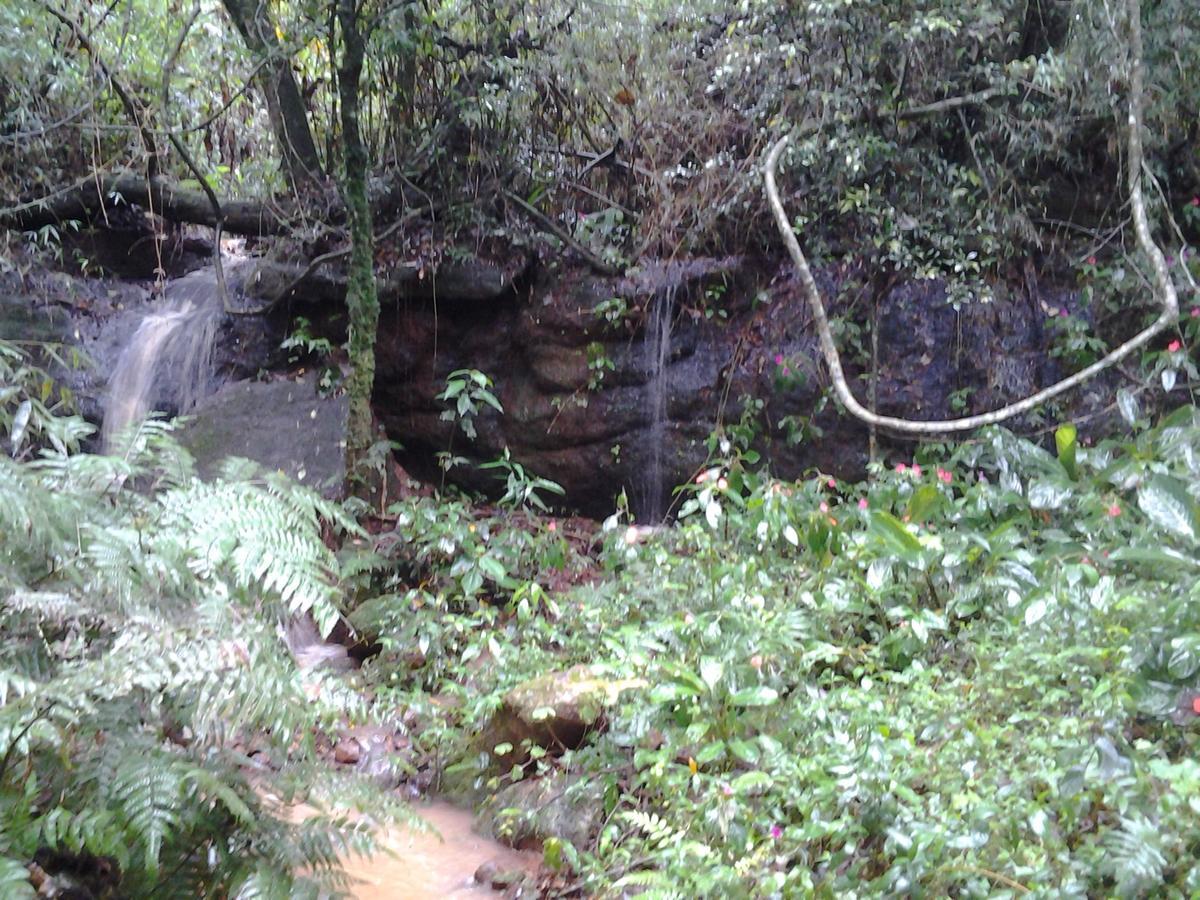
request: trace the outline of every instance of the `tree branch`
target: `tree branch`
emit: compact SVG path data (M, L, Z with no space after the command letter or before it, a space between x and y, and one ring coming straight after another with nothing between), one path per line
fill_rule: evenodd
M780 138L770 150L765 165L765 184L768 201L778 228L798 273L803 291L811 307L823 354L838 398L851 415L869 425L909 434L928 434L970 430L1004 421L1029 410L1084 383L1100 372L1129 356L1178 320L1178 300L1163 254L1152 238L1141 187L1143 152L1141 135L1144 80L1139 0L1125 0L1130 34L1130 79L1128 121L1128 160L1127 175L1137 243L1150 262L1161 297L1162 311L1152 324L1093 364L1074 374L1021 400L986 413L954 419L925 421L879 415L864 408L855 398L846 381L838 348L831 332L825 307L805 256L793 231L779 195L775 176L779 159L789 142L790 136Z
M504 196L518 205L532 218L552 234L576 252L594 269L602 274L612 276L621 275L620 270L604 261L582 245L568 234L565 230L547 216L521 198L509 191L504 190Z

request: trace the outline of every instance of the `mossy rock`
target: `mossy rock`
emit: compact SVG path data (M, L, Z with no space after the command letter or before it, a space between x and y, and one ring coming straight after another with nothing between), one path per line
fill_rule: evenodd
M569 842L579 849L587 848L601 826L604 810L604 790L602 785L593 779L555 773L545 777L527 779L507 786L496 793L479 808L476 815L476 830L501 842L520 849L536 849L552 838Z
M647 683L641 679L612 679L596 666L579 665L567 670L548 673L518 685L506 694L502 706L483 733L481 749L492 754L502 766L521 765L529 760L529 746L536 745L551 753L560 753L580 746L586 734L603 727L606 710L615 704L625 691L641 688Z

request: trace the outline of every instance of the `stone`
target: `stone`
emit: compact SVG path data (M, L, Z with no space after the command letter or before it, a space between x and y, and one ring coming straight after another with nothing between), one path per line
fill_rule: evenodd
M504 787L481 805L476 815L476 830L510 846L522 848L537 846L552 838L568 842L578 849L585 849L600 829L603 817L603 785L580 776L554 773L543 777L526 779Z
M497 862L492 859L481 864L476 870L473 877L477 883L490 886L493 878L499 874L500 868Z
M509 889L524 881L526 877L526 873L517 869L500 871L493 875L489 882L493 890L502 891Z
M505 766L521 764L528 759L527 741L554 753L577 748L587 733L602 727L605 710L616 703L625 691L644 687L646 683L643 679L611 679L595 666L577 665L567 670L548 673L518 685L506 694L502 705L483 735L484 750L491 753ZM508 745L507 749L497 752L496 747Z
M348 738L339 741L334 748L334 758L337 763L347 765L354 765L358 763L362 756L363 749L360 743L356 740L352 738Z
M526 873L519 869L502 869L500 861L490 860L481 864L476 870L473 877L477 883L491 887L494 891L505 891L525 881Z
M245 457L270 470L279 470L331 498L341 497L344 487L345 465L345 432L348 410L347 396L320 397L315 376L310 375L298 381L287 379L260 382L246 381L228 384L189 413L191 420L180 434L180 441L195 457L198 472L203 476L213 475L227 457Z

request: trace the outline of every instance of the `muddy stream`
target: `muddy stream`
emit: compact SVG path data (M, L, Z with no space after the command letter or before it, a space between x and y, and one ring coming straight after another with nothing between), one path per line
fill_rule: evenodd
M517 851L476 834L472 829L472 814L444 802L414 803L413 809L431 828L426 830L396 826L383 831L379 840L381 852L371 857L350 856L343 859L345 871L355 880L350 895L361 900L435 900L439 898L500 897L490 886L474 881L474 874L481 865L491 862L498 871L522 870L532 874L540 863L540 853Z

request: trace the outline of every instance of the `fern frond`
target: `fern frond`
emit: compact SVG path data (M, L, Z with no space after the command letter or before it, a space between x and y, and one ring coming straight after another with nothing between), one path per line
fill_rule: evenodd
M0 857L0 896L14 900L35 900L37 894L30 881L30 873L25 864L17 860L5 857Z

